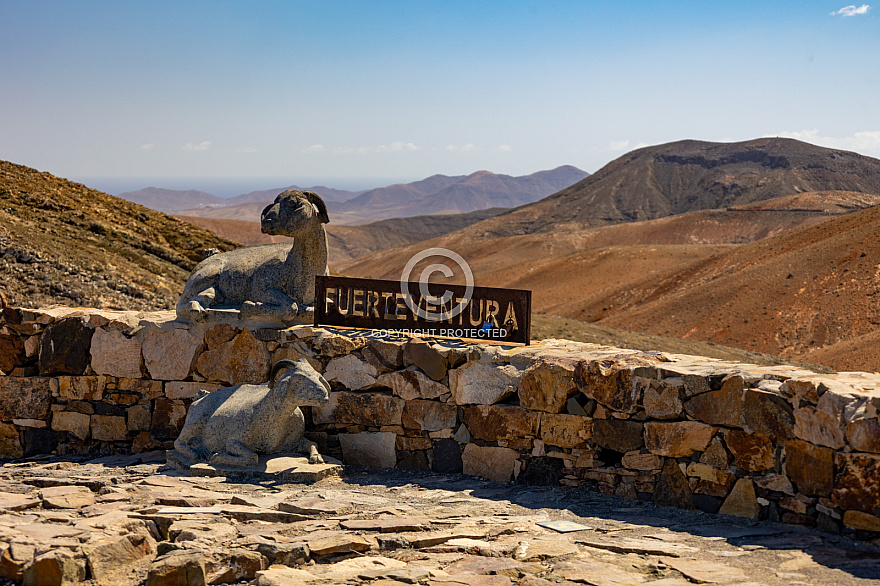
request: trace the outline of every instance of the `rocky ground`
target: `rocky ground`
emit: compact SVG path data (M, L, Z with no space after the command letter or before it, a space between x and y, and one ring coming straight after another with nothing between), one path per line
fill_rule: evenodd
M309 484L232 483L223 478L190 478L167 469L162 452L79 461L54 458L5 464L0 476L0 584L69 584L88 579L94 585L299 584L343 584L459 586L548 585L590 584L596 586L718 584L868 584L880 581L880 549L844 537L776 524L667 508L598 494L548 487L501 484L475 478L346 468L344 475ZM562 520L589 527L565 533L542 527L540 523Z

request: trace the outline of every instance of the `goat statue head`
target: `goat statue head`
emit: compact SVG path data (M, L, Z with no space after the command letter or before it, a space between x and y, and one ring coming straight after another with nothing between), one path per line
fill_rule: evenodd
M272 367L269 378L269 383L274 391L283 391L276 394L279 402L286 398L297 406L320 406L329 403L329 397L330 385L322 375L317 372L305 358L301 358L299 361L281 360ZM280 377L275 381L276 376L283 371ZM280 404L275 406L280 409Z
M273 203L266 207L261 214L261 232L272 235L296 236L309 227L315 227L330 221L325 203L317 194L307 191L288 190L278 195Z

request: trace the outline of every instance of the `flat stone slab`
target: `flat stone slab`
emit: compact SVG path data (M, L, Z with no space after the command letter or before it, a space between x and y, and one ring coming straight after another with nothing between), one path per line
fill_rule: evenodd
M176 469L185 472L194 477L223 477L261 481L266 480L287 483L307 483L316 482L325 478L340 475L342 470L342 463L334 458L324 456L325 464L309 464L307 457L289 454L281 454L261 455L257 465L248 467L215 466L205 463L199 463L189 467L185 465L183 460L176 450L168 450L167 455L167 463Z

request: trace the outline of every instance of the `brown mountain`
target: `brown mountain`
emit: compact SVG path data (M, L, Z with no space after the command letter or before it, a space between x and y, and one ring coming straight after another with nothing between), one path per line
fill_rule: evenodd
M119 309L156 309L174 307L190 270L203 258L203 249L230 250L238 245L212 233L158 212L50 174L0 160L0 290L12 304L23 306L43 306L55 303Z
M552 170L541 171L530 175L515 177L483 171L479 171L464 177L448 177L436 175L422 182L405 186L393 186L370 191L345 203L331 206L331 211L361 214L385 218L404 217L416 215L466 212L495 207L513 207L537 201L586 177L587 173L567 164Z
M639 149L616 159L585 179L542 200L473 226L474 234L508 235L565 230L616 223L646 220L698 210L726 208L802 192L840 190L880 194L880 160L850 152L824 148L791 139L767 138L737 143L717 143L688 140Z

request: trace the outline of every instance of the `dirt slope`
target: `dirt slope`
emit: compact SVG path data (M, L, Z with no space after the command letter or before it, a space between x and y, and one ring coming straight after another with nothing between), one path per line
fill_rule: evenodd
M212 233L166 215L50 174L0 160L0 289L12 304L22 306L45 306L53 303L119 309L156 309L174 307L189 271L203 258L202 249L232 250L237 245Z

